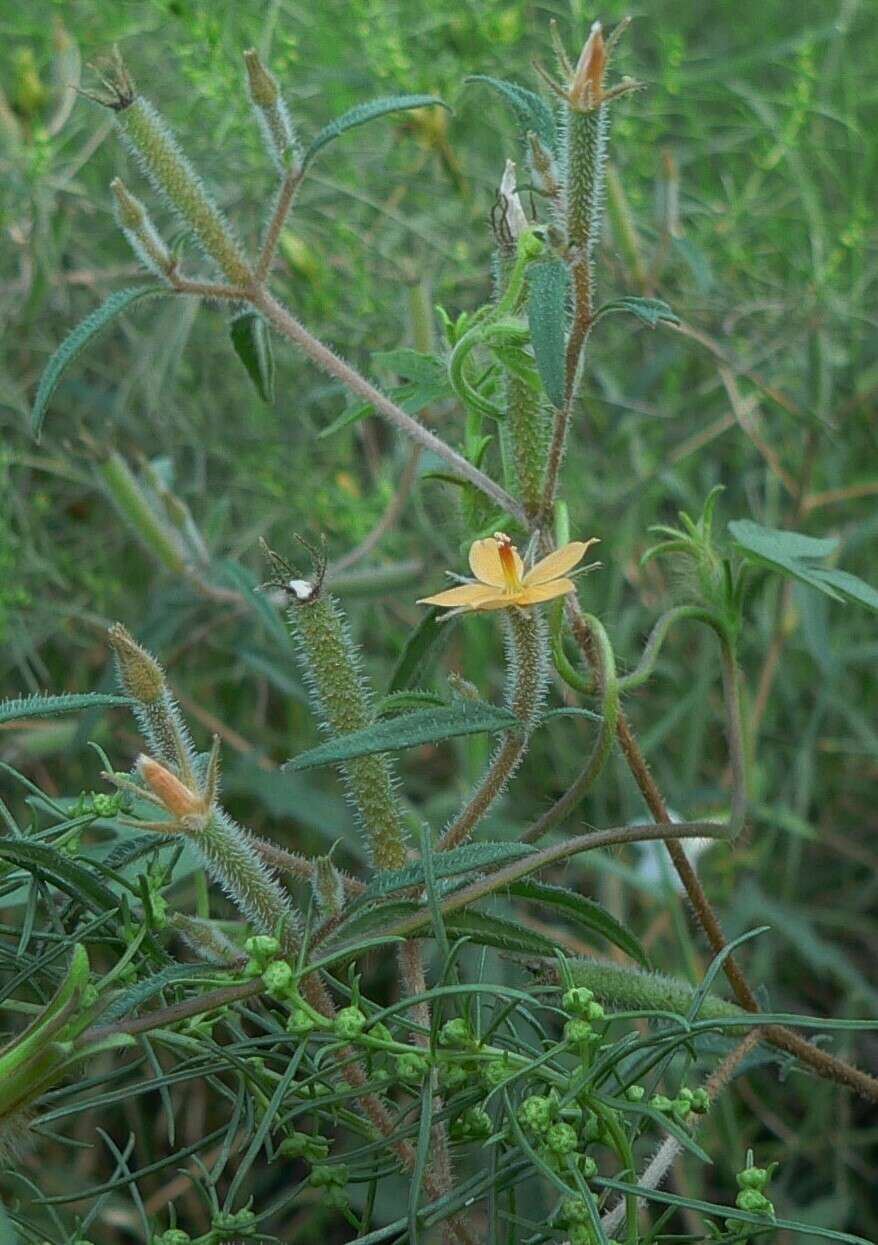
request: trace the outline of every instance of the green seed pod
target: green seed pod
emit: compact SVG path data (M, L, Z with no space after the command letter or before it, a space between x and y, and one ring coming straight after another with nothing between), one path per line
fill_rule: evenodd
M233 285L247 287L252 281L251 270L229 224L208 193L161 117L147 100L136 94L129 100L121 98L115 110L116 123L156 190L163 194L184 223L189 227L207 254Z
M291 589L295 602L290 608L289 617L299 642L299 649L315 704L333 733L344 734L367 727L372 719L369 691L360 670L360 660L338 602L303 581L296 581L310 591L301 597ZM355 807L375 865L378 869L397 869L406 863L405 835L402 818L394 793L394 780L387 754L378 754L354 758L341 765L347 791Z

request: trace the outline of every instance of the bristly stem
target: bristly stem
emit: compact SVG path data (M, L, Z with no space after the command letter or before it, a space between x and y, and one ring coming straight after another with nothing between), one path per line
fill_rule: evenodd
M251 302L283 336L300 347L317 366L340 381L353 393L373 406L378 413L416 442L448 463L460 478L472 484L509 514L527 527L527 521L523 508L509 493L460 454L427 429L373 385L354 368L308 331L294 315L265 289L258 289L252 295Z
M272 215L270 219L255 270L257 283L261 286L266 280L271 267L283 227L303 178L304 170L299 166L289 169L283 178Z
M595 638L599 667L597 675L602 694L600 731L586 765L571 786L538 820L522 837L522 842L533 843L545 835L547 831L570 815L579 805L602 771L610 755L616 736L616 726L619 709L619 687L613 650L605 630L597 618L591 615L586 616Z
M445 851L458 846L469 838L474 828L502 793L524 755L545 694L547 674L547 640L544 619L533 610L507 610L509 687L507 697L508 706L521 723L520 727L508 733L490 763L477 788L464 807L444 832L437 845L437 851Z

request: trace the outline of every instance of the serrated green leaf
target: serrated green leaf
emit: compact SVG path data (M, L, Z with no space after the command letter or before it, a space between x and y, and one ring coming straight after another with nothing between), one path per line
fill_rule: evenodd
M551 152L557 151L557 136L555 122L551 109L539 95L515 83L483 75L472 75L465 78L465 82L485 85L497 92L510 104L514 111L521 128L522 136L525 140L529 131L534 132Z
M655 328L661 322L679 324L680 320L667 303L660 299L630 296L617 299L603 305L596 313L594 319L595 323L604 316L615 313L628 313L633 315L651 328Z
M153 297L172 294L171 289L156 285L135 287L115 292L97 309L88 316L71 332L54 353L43 371L30 417L31 433L39 441L43 423L49 404L64 373L96 336L106 328L121 314L137 303Z
M532 263L528 269L528 318L533 349L538 371L548 398L556 408L563 406L565 395L565 369L567 304L569 273L567 266L559 259Z
M749 560L776 570L824 593L837 601L849 600L878 611L878 592L870 585L852 574L833 568L824 568L811 565L812 560L830 556L838 547L838 540L831 538L816 538L785 530L768 528L749 520L736 520L728 523L728 529L738 547Z
M444 612L440 607L430 607L406 641L388 685L388 695L409 688L414 682L422 677L428 662L435 654L450 634L453 623L439 622Z
M380 720L367 727L336 738L303 753L287 762L284 769L297 771L377 753L396 751L464 735L507 730L519 726L518 719L508 710L480 701L461 701L451 706L414 711L388 720Z
M50 696L34 695L0 702L0 724L16 720L45 717L97 708L109 707L130 706L134 703L130 697L98 693L88 693Z
M118 901L111 891L87 869L69 857L47 844L20 840L1 839L0 844L0 859L31 873L38 873L45 877L75 900L87 903L96 912L108 911L118 906Z
M306 168L323 148L347 131L384 115L425 107L439 106L451 111L445 103L437 97L425 95L412 94L381 98L353 107L323 128L316 136L307 149L303 158L302 167Z
M234 350L246 369L261 400L268 405L273 405L275 400L275 366L270 331L262 316L252 311L243 311L230 322L230 336Z
M487 869L533 854L536 849L528 845L514 842L485 842L467 844L461 847L436 854L433 859L433 873L435 878L441 879ZM417 862L400 869L380 872L372 881L357 902L367 902L413 886L423 886L425 877L423 863Z
M639 940L619 922L600 904L565 888L526 878L513 883L508 889L511 894L558 910L560 914L613 943L645 968L650 967L647 955Z

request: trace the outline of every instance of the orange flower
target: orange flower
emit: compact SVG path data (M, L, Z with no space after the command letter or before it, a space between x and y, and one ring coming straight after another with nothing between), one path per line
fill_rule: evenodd
M535 605L574 591L575 585L565 574L579 563L590 546L598 542L596 538L583 542L570 542L536 563L530 570L525 571L521 557L508 536L499 532L492 537L474 542L470 550L469 561L475 580L422 599L418 603L482 611Z

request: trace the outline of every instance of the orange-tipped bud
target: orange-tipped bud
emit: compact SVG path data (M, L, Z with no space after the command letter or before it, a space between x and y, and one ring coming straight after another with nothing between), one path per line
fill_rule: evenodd
M204 799L193 792L162 764L154 759L142 754L137 760L137 770L149 788L165 808L178 819L205 812Z
M569 95L571 106L578 110L583 111L598 107L602 101L604 77L607 63L607 49L600 22L594 22L577 64Z

